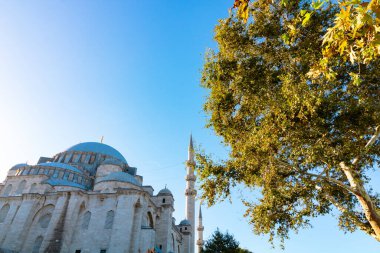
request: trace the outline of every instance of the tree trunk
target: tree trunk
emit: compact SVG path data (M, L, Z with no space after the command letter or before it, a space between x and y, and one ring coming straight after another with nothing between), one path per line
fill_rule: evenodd
M357 198L360 204L363 209L365 215L372 228L374 233L372 235L376 240L380 241L380 215L378 212L377 208L366 191L363 185L359 180L355 179L351 169L347 166L346 166L344 162L341 162L340 165L341 168L345 174L348 180L350 185L354 190Z

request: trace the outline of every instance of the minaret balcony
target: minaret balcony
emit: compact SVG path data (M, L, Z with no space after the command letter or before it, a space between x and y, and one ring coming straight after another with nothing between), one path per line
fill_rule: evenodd
M198 241L197 239L197 245L201 246L204 245L204 241L199 239Z
M185 195L188 196L196 196L197 191L194 189L186 189L185 191Z
M194 160L192 158L191 160L187 160L186 163L186 167L194 167L196 164Z
M194 181L195 183L196 177L195 175L186 175L185 179L187 180L185 181Z

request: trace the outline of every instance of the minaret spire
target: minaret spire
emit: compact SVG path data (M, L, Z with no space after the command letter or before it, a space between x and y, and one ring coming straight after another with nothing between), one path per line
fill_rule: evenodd
M197 226L198 234L198 238L197 243L198 249L198 253L202 253L201 252L203 248L204 243L203 238L203 234L204 228L202 222L202 215L201 204L202 204L201 202L199 206L198 223L198 228Z
M194 150L193 145L192 134L190 134L190 139L188 151L188 161L190 161L194 162Z
M187 169L186 182L186 188L185 192L186 200L186 218L189 222L191 225L191 235L190 240L189 251L190 253L194 253L195 243L195 195L196 197L195 182L196 178L194 172L195 165L194 154L193 142L192 135L190 135L190 141L188 151L188 159L186 165Z

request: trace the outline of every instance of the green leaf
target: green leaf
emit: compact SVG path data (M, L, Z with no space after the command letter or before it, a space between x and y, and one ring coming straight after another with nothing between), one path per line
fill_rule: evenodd
M281 5L285 6L285 7L289 4L289 0L281 0Z
M302 22L302 26L306 26L308 23L313 13L311 12L307 12L304 16L304 18Z
M311 5L312 8L316 10L320 9L326 1L322 0L317 0L319 1L313 1Z
M287 33L283 33L281 37L285 44L289 45L290 43L290 37Z
M355 86L359 86L360 85L362 80L361 81L360 75L352 72L349 73L349 74L351 77L352 78L352 82Z

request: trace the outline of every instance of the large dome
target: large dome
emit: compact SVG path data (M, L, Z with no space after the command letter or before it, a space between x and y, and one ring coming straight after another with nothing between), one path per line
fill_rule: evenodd
M108 145L102 143L94 142L83 142L85 143L80 143L71 147L65 151L72 151L89 152L98 153L110 156L118 159L126 163L128 162L126 160L121 153L112 147Z

